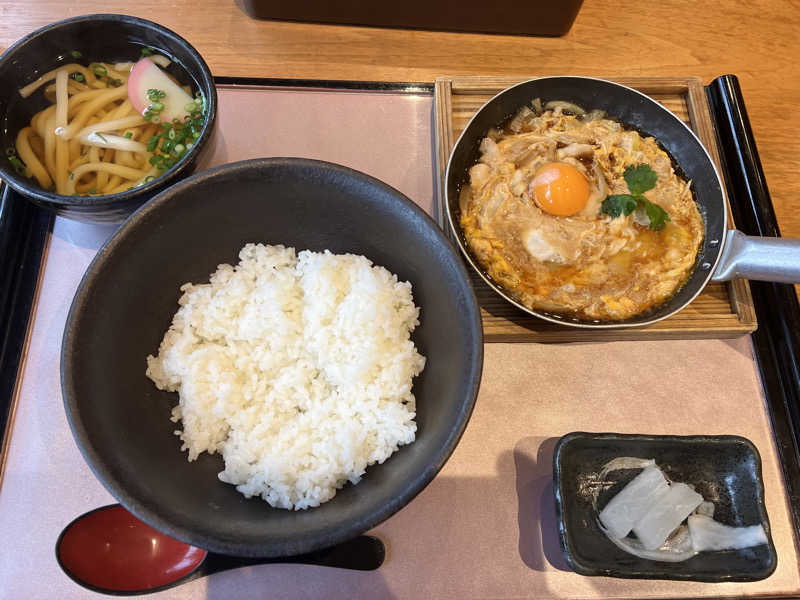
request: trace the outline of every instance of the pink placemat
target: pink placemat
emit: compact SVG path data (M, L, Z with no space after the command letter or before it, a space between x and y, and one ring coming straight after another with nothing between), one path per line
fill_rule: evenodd
M594 344L486 344L482 385L473 417L455 453L435 480L404 509L372 531L387 543L387 560L379 571L367 573L294 565L266 565L222 573L150 596L154 598L655 598L799 595L800 567L782 476L748 337L733 340L626 342ZM574 430L654 434L735 434L749 438L761 452L767 508L779 561L774 575L760 582L713 584L584 577L571 572L564 559L557 538L552 487L552 452L558 437ZM73 294L88 263L114 229L55 219L18 396L15 420L0 497L0 529L7 544L0 556L0 598L88 598L96 596L66 578L55 561L53 546L61 529L79 514L114 501L92 474L75 445L63 412L59 376L61 336ZM428 95L250 88L220 88L219 136L207 165L260 156L302 156L339 162L379 178L403 192L430 212L433 206L432 98Z

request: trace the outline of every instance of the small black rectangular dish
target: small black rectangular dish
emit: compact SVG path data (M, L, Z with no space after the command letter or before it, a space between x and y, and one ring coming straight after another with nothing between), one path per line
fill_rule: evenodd
M760 455L754 445L747 439L736 436L660 436L573 432L559 439L554 452L554 488L557 523L562 549L569 564L578 573L626 578L667 579L712 582L761 580L772 574L778 563L765 507ZM643 559L623 551L611 542L600 528L592 501L592 491L602 484L596 477L606 462L619 457L653 458L670 480L688 484L715 506L714 519L733 527L763 524L769 544L736 550L702 552L683 562L673 563ZM629 469L609 474L607 482L614 484L599 491L597 506L599 510L641 470Z

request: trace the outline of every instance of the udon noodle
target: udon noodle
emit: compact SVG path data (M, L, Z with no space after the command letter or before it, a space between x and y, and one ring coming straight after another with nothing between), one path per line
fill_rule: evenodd
M24 165L24 174L35 179L42 188L64 195L114 194L148 182L162 173L164 163L152 158L166 148L167 137L158 137L164 130L164 124L149 121L142 115L137 113L128 97L128 79L132 63L112 63L93 62L88 67L75 63L67 64L46 73L18 91L26 99L43 85L45 97L53 103L34 115L29 125L20 130L16 138L16 153ZM156 56L154 62L162 64L170 62L164 57ZM184 85L184 90L191 95L190 89Z

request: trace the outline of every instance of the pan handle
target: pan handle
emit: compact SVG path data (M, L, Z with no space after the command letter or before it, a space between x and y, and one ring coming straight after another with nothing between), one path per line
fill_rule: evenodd
M729 230L726 235L726 239L721 259L711 280L718 281L726 281L739 278L784 283L800 283L800 239L772 237L748 236L737 230Z

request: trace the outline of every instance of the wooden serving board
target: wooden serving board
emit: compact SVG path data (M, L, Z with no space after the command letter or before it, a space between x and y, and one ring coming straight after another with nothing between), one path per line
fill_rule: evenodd
M723 338L739 337L755 330L757 325L749 284L745 279L726 283L710 283L692 303L676 315L646 327L613 329L580 329L555 324L534 317L519 309L494 292L468 264L471 279L480 305L486 342L543 342ZM471 117L485 102L504 89L529 78L477 76L437 77L435 84L435 127L438 163L437 170L439 195L435 215L441 227L448 231L444 193L444 181L447 162L455 142ZM719 170L720 158L704 87L698 77L677 78L622 78L613 80L649 95L690 125L708 150ZM729 224L734 222L729 210Z

